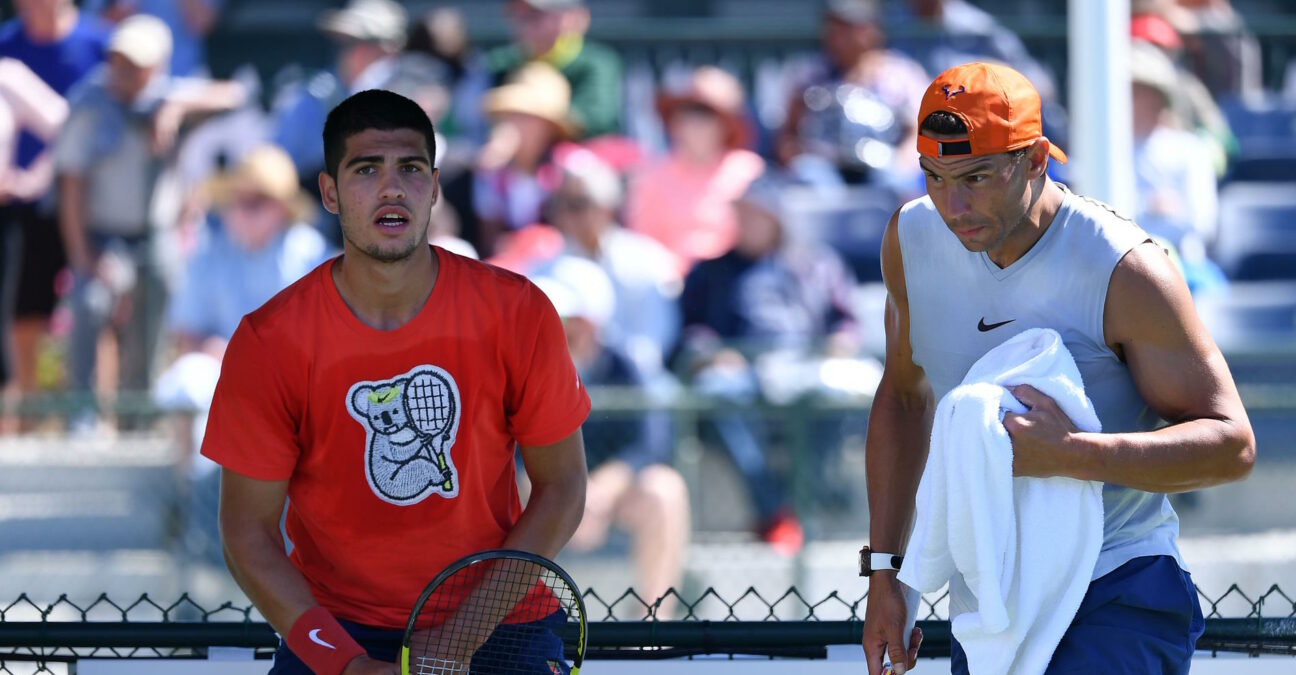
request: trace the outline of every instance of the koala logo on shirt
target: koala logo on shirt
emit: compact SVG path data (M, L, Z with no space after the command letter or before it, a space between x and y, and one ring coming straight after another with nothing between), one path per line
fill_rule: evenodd
M401 376L387 380L358 382L349 389L346 402L348 411L366 430L365 466L368 483L376 496L393 505L406 506L416 504L435 493L450 499L459 493L459 478L451 452L456 439L460 418L460 396L456 382L448 372L436 366L422 365Z

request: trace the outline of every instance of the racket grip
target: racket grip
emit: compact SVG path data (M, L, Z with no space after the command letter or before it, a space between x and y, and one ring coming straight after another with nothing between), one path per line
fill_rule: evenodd
M445 476L445 480L443 481L442 488L447 492L453 491L453 480L449 472L448 466L444 454L440 453L438 456L440 468Z

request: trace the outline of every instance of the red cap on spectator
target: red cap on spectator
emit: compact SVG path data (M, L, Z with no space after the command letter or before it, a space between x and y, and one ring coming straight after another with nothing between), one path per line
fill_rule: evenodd
M1154 14L1140 14L1131 18L1130 25L1130 34L1133 39L1145 41L1167 51L1179 51L1183 45L1181 37L1176 29L1162 16Z

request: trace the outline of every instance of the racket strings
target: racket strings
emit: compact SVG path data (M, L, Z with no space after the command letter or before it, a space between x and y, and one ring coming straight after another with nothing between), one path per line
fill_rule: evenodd
M418 675L445 675L473 673L512 673L533 672L537 660L553 659L553 672L567 673L567 662L556 655L563 652L563 642L574 644L579 633L580 607L575 591L555 572L529 561L502 559L471 566L459 571L443 582L425 604L420 614L431 626L416 633L411 642L411 666ZM557 612L563 613L557 618L551 616Z
M453 415L453 402L446 385L430 375L423 374L414 377L407 388L406 397L411 418L416 427L425 433L434 435L443 431L450 422Z

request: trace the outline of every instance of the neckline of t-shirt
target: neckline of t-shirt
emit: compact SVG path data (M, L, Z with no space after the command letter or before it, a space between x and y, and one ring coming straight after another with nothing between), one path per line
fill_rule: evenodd
M444 293L443 288L447 283L447 258L436 246L428 244L437 260L437 274L432 291L417 314L399 327L387 330L375 328L363 322L355 315L342 297L332 276L332 268L341 260L342 256L335 257L332 261L322 266L321 270L329 304L347 326L354 331L373 336L391 337L399 334L403 331L414 329L431 315L433 306L438 304L440 296Z
M1012 276L1019 270L1028 267L1031 261L1043 254L1057 236L1056 232L1064 228L1072 212L1072 202L1074 195L1063 183L1056 183L1063 191L1063 199L1056 214L1048 227L1041 236L1023 256L1006 267L1001 268L992 261L987 253L983 251L979 256L986 270L997 280L1002 281Z

